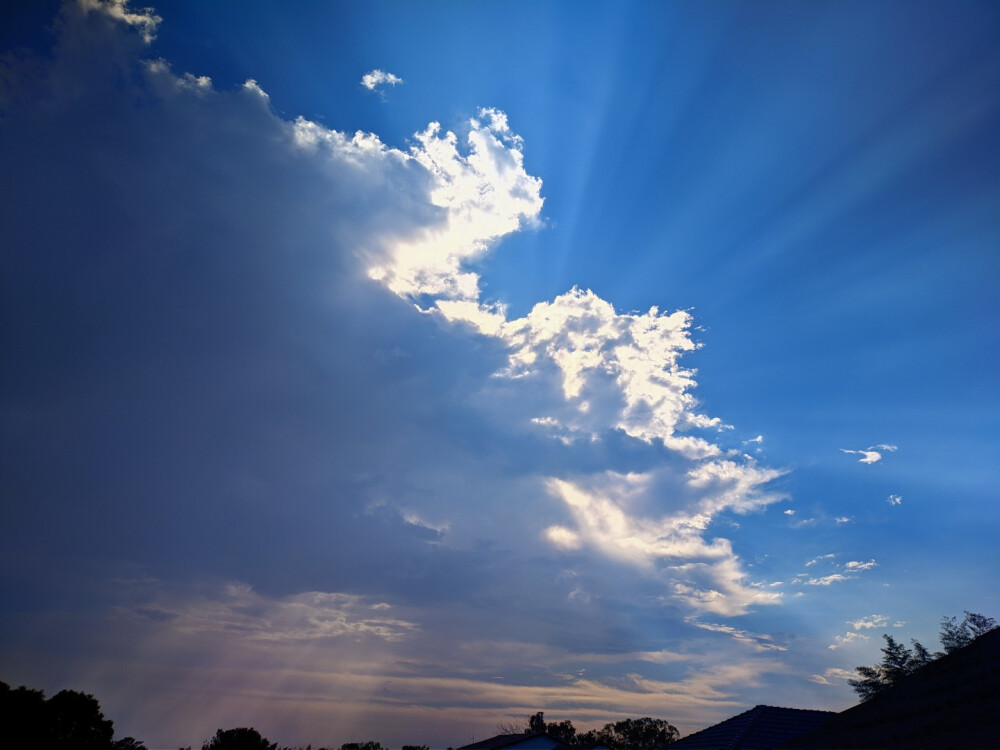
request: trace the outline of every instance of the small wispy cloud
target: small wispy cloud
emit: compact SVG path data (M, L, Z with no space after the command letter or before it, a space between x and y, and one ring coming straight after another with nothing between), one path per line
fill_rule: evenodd
M374 69L362 75L361 85L370 91L374 91L382 86L396 86L404 83L403 79L395 74L378 69Z
M877 562L873 559L866 562L856 561L850 561L844 564L845 570L852 572L858 572L872 569L877 566Z
M859 633L851 631L842 636L834 636L834 643L827 647L831 650L835 650L859 641L869 641L869 636Z
M839 573L835 573L830 575L818 578L810 578L805 583L811 586L828 586L835 583L849 580L849 577Z
M853 517L844 516L840 516L835 518L835 524L839 526L839 525L843 525L848 524L853 522Z
M859 462L866 464L873 464L881 460L884 453L897 451L897 446L888 444L878 444L864 449L846 449L840 448L841 452L849 454L861 455Z
M792 509L786 509L783 514L790 516L794 516L796 513L796 511Z
M688 622L697 627L705 630L727 634L739 642L743 643L760 652L773 651L787 651L787 647L774 643L771 635L761 634L756 634L724 624L699 622L689 618Z
M352 594L309 591L281 598L271 598L255 591L249 584L234 582L209 589L196 596L161 595L141 607L119 607L119 615L132 619L138 618L170 623L173 630L185 633L211 633L269 643L288 643L327 640L337 638L369 638L394 642L413 635L420 629L415 623L384 614L393 607L385 601L371 601L366 597Z
M764 439L762 435L757 435L756 437L743 441L743 445L754 444L758 444L758 445L762 443Z
M901 495L895 494L890 494L886 501L889 505L894 506L898 506L902 504L903 499Z
M822 561L833 559L836 555L833 553L829 553L831 554L822 555L812 559L805 563L805 567L810 567Z
M863 617L857 620L847 622L854 631L884 627L888 624L888 619L885 615L870 615L872 616Z
M811 675L810 680L818 684L831 685L835 684L829 678L844 680L856 678L857 676L856 671L840 668L829 668L824 671L823 675Z
M805 573L797 577L792 583L814 586L827 586L856 578L856 574L873 569L878 563L872 559L868 561L848 561L841 566L843 571L820 577L805 578ZM835 557L834 553L814 558L806 563L806 567L810 567L821 562L830 560Z

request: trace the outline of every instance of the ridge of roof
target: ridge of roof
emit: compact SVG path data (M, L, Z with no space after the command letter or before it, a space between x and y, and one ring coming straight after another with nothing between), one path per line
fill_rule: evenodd
M775 747L812 730L833 716L836 712L814 709L800 709L759 704L744 712L681 739L671 745L679 750L761 750Z
M519 733L501 734L467 745L462 746L457 750L498 750L505 747L522 742L527 739L531 739L547 734L543 732L527 732L525 733Z

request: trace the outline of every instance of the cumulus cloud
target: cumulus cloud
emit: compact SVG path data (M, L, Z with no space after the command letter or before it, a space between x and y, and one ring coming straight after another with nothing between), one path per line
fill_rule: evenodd
M361 85L370 91L373 91L383 86L395 86L404 83L404 80L395 74L383 71L379 69L374 69L362 75Z
M426 170L432 179L429 196L431 204L440 210L441 222L407 238L400 238L383 249L386 256L374 260L367 273L400 296L418 301L427 296L435 298L440 311L449 319L465 319L488 331L493 327L492 321L501 311L469 305L479 298L479 276L462 265L485 254L499 238L537 219L542 207L541 180L524 171L523 156L504 119L495 110L485 109L467 122L466 153L460 152L458 135L450 131L443 132L440 123L432 123L415 137L416 142L406 157ZM310 131L320 127L309 123Z
M144 655L129 685L166 685L180 695L195 675L231 697L273 678L258 707L273 714L280 695L322 695L308 704L349 718L376 693L382 706L477 705L467 711L560 700L566 705L605 705L610 720L633 711L656 714L665 694L693 721L734 702L732 688L785 668L758 655L784 647L740 628L685 624L691 614L736 616L780 600L780 592L747 574L730 515L755 513L784 498L770 486L782 474L716 442L721 420L703 413L694 394L698 374L681 363L696 348L689 311L622 312L592 291L574 288L515 317L485 296L475 264L507 237L542 221L542 181L525 167L523 142L500 110L482 109L451 128L432 122L401 149L371 133L338 131L304 118L284 119L254 79L228 88L202 75L178 72L149 52L160 18L115 0L67 3L52 57L0 71L0 161L3 165L0 242L7 282L0 298L6 377L2 397L5 490L19 525L4 534L5 569L46 572L43 586L94 592L104 586L76 571L159 571L156 592L118 601L111 630L97 614L79 638L113 632L123 637L80 646L75 664L82 674L109 674L120 650ZM629 619L638 600L681 629L714 639L715 652L680 656L663 635L651 640ZM509 690L490 684L500 663L534 665L506 675ZM645 670L681 661L691 668L683 677ZM6 642L5 653L36 642L28 631ZM564 681L582 662L602 675ZM400 83L385 72L369 88ZM532 634L511 644L511 631ZM192 655L184 664L163 655Z
M730 615L744 613L750 605L777 603L781 594L751 585L729 540L719 537L706 541L704 531L715 513L735 507L744 509L753 502L765 504L775 499L753 494L754 489L769 480L773 474L761 469L756 477L735 471L708 467L707 472L726 477L720 485L706 485L701 470L689 472L687 484L690 500L682 508L658 518L640 515L632 509L664 482L664 476L656 472L626 475L611 473L580 477L573 481L551 478L548 486L552 495L562 500L576 524L571 537L569 530L558 527L549 530L548 537L557 546L574 548L582 543L609 558L629 564L668 583L677 599L696 609ZM736 492L739 483L748 485L747 492Z
M886 444L880 444L864 449L840 449L843 453L861 455L859 462L867 464L873 464L881 460L885 452L893 452L897 450L897 446Z

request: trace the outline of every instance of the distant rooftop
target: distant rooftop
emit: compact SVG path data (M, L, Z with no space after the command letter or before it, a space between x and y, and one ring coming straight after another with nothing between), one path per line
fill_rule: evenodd
M671 745L671 749L684 750L771 750L817 728L836 714L832 711L810 710L759 705L743 713L681 739Z
M500 750L504 747L519 750L553 750L566 747L543 732L534 733L506 734L498 735L478 742L460 747L458 750Z

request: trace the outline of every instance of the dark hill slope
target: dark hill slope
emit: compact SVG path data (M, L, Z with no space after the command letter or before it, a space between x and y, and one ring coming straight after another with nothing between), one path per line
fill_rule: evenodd
M980 636L968 646L934 661L875 697L833 717L820 728L789 743L788 748L1000 748L1000 628Z

